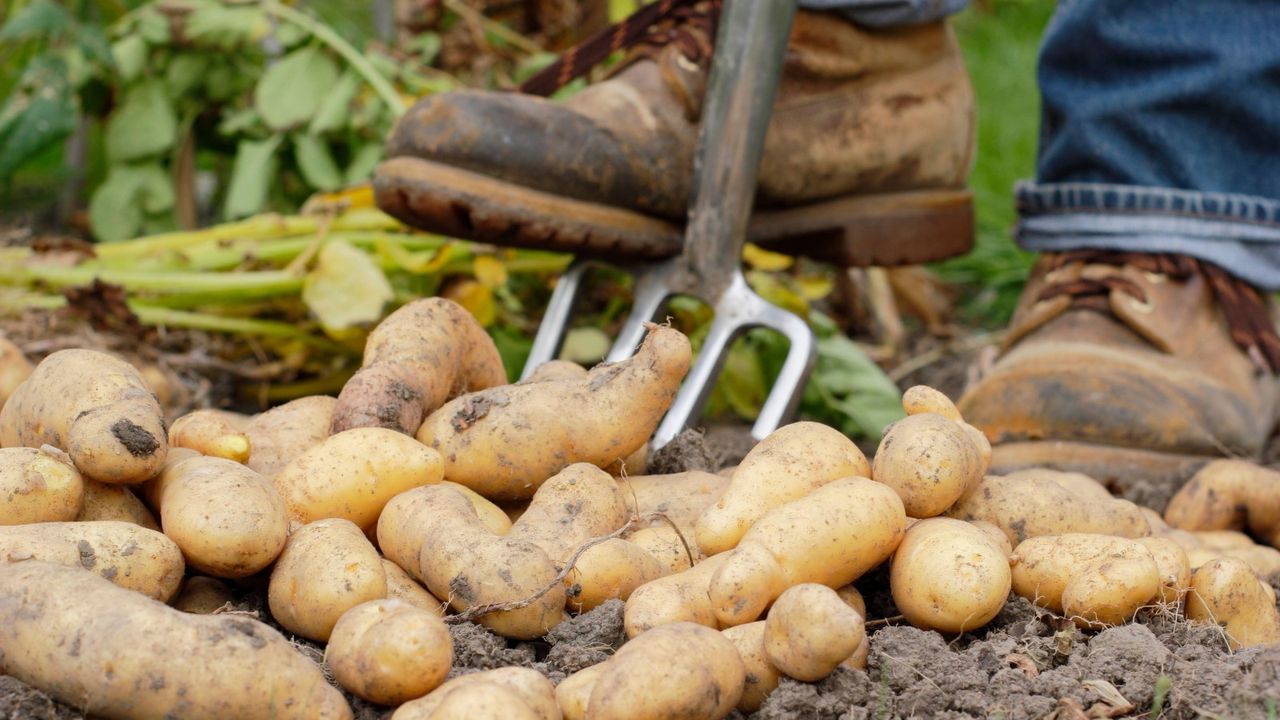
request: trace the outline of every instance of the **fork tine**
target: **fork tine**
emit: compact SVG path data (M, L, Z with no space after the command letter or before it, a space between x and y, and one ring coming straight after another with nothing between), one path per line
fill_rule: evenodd
M757 440L762 440L786 421L795 416L807 382L816 362L817 350L815 337L805 321L794 314L765 302L765 308L757 320L761 326L771 328L780 332L789 339L790 345L787 357L752 428L752 435Z
M593 263L585 260L575 260L559 278L552 294L521 374L520 380L527 378L539 365L552 359L556 356L565 335L572 310L586 272Z
M714 385L714 381L723 365L729 345L744 327L739 320L728 315L717 314L693 364L671 406L655 432L652 444L653 449L661 448L698 418Z
M663 305L672 293L666 281L669 271L669 262L647 266L637 272L634 287L634 300L632 310L620 331L606 359L607 362L615 362L623 360L633 355L646 333L646 323L652 322Z

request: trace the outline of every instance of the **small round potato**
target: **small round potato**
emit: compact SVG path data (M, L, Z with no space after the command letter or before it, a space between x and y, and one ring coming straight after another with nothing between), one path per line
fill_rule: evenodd
M532 718L536 720L559 720L561 713L556 701L555 688L545 676L531 668L503 667L496 669L462 675L449 680L424 697L404 703L392 716L392 720L425 720L445 717L461 720L473 718ZM497 690L503 690L501 709L495 715L491 710L494 705L474 703L470 700L463 702L460 698L482 699L485 694L498 695ZM453 697L456 693L464 693L457 698Z
M613 538L589 547L577 559L572 570L564 580L569 589L567 593L567 607L574 612L586 612L611 599L626 600L635 589L646 583L669 574L669 570L645 550L622 538Z
M980 448L961 425L943 416L931 413L908 415L890 426L884 435L873 460L872 478L898 491L909 517L926 518L942 514L982 478L985 467Z
M1152 555L1160 572L1161 588L1159 594L1159 601L1177 606L1183 599L1190 586L1191 568L1187 552L1174 540L1167 537L1136 538Z
M54 448L39 449L22 447L0 448L0 525L17 525L29 523L70 521L75 520L83 505L84 481L66 454Z
M333 518L306 524L291 535L271 574L268 589L268 603L273 617L290 632L318 641L327 641L338 619L348 610L366 601L386 598L387 584L381 558L360 529L348 520Z
M1194 621L1213 623L1223 628L1232 649L1280 643L1280 614L1277 610L1274 595L1268 592L1270 588L1258 580L1250 568L1241 561L1229 558L1220 558L1209 561L1196 570L1192 578L1191 592L1187 595L1186 612L1188 618Z
M344 613L333 628L325 653L325 658L340 685L360 697L378 704L397 705L425 695L443 682L452 668L453 650L451 637L439 614L424 610L399 600L383 599L362 603Z
M744 714L750 714L758 710L770 694L778 685L782 676L770 660L765 649L766 621L757 621L725 629L721 632L733 642L744 664L746 673L743 693L736 708Z
M827 676L841 663L853 655L865 638L864 617L851 607L832 589L823 585L805 583L788 588L774 603L764 624L764 651L771 664L787 676L806 682L814 682Z
M955 634L971 631L984 626L1003 608L1010 590L1011 574L1008 554L1003 546L984 530L963 521L947 518L936 517L919 521L907 531L892 560L890 584L895 604L909 622L919 628Z
M200 409L180 417L170 425L168 436L170 446L189 448L207 456L220 457L240 463L247 463L252 451L251 439L240 429L249 419L216 409Z
M181 551L174 541L162 534L131 523L112 521L92 521L88 522L52 522L0 527L0 563L32 559L88 570L122 587L139 592L165 603L178 592L185 568Z
M1043 607L1065 614L1081 627L1096 628L1128 622L1141 606L1156 598L1161 589L1161 577L1158 565L1148 549L1132 539L1085 533L1069 533L1062 535L1031 538L1017 545L1012 559L1012 588L1015 593Z
M80 512L74 519L78 521L112 520L132 523L148 529L159 531L160 527L151 511L129 486L107 484L86 480L84 486L84 499Z
M607 668L605 663L601 662L578 671L561 681L556 687L555 692L556 700L563 714L565 720L585 720L591 693L595 683Z

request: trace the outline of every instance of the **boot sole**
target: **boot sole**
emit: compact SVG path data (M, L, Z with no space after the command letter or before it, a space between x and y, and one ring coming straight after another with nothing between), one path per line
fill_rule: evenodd
M1063 441L1030 441L1001 444L993 447L990 473L999 475L1026 468L1040 468L1083 473L1102 483L1114 494L1162 512L1169 500L1191 476L1207 463L1220 458L1198 455L1166 453L1148 450Z
M614 259L659 260L679 254L683 243L683 226L626 209L554 195L465 170L417 158L401 157L382 162L373 180L377 204L385 211L410 225L427 231L500 245L554 250ZM782 210L759 210L751 216L747 240L773 251L809 257L844 267L887 266L932 262L967 252L974 245L973 195L965 189L850 196Z

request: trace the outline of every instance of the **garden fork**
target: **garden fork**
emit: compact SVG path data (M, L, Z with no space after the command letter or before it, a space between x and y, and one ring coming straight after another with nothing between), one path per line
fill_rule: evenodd
M726 0L720 19L695 160L695 180L682 254L637 268L634 307L606 359L611 362L631 357L645 334L645 323L653 321L672 295L694 296L711 304L715 317L688 376L654 435L651 446L658 449L698 419L733 340L752 327L772 328L786 336L791 344L786 360L751 431L759 441L794 414L816 358L816 340L805 320L764 300L749 287L741 270L741 258L756 187L756 177L795 10L795 0ZM553 358L563 339L575 299L592 261L576 261L558 281L524 369L525 377L541 363Z

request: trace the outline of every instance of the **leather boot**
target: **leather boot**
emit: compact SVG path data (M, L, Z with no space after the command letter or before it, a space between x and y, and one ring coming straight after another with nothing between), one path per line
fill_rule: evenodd
M1265 302L1253 288L1211 265L1183 256L1085 251L1042 256L1034 269L1012 321L1003 354L990 373L962 398L959 407L967 420L983 430L994 445L993 473L1028 467L1044 467L1084 472L1130 498L1160 508L1185 480L1207 461L1226 456L1259 457L1273 426L1278 393L1274 372L1280 353Z
M490 242L657 258L678 252L692 183L694 149L711 48L708 24L696 15L656 29L615 75L559 103L523 94L471 91L446 93L422 99L399 121L388 142L388 159L374 177L379 205L412 225L445 234ZM932 237L917 239L939 257L968 247L948 247L944 239L972 232L969 199L963 185L973 150L973 96L955 38L944 23L889 30L865 30L834 14L797 12L782 79L763 155L751 239L764 244L815 234L854 215L891 224L895 213L930 218ZM868 260L897 261L867 249Z

